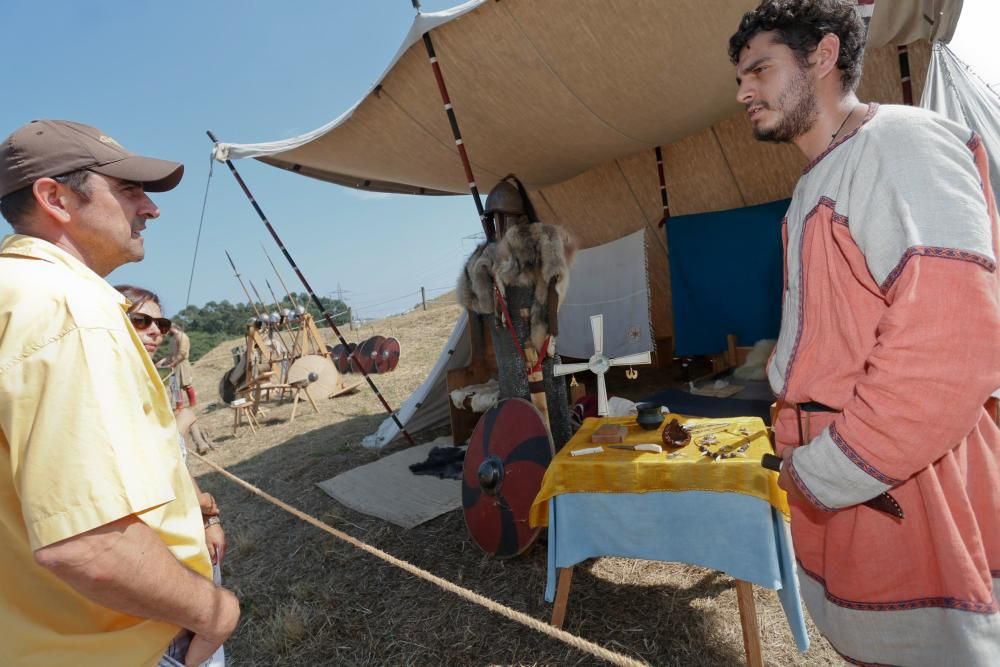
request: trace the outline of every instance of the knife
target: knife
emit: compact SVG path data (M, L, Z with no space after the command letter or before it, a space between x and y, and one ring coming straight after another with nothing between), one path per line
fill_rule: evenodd
M607 445L607 447L614 449L619 449L639 451L647 451L657 453L661 453L663 450L661 446L657 444L641 444L629 445L620 444L616 445Z
M887 492L885 492L861 504L895 517L901 520L904 518L904 513L901 507L894 497ZM780 473L783 461L780 457L767 453L761 458L761 465L766 468Z

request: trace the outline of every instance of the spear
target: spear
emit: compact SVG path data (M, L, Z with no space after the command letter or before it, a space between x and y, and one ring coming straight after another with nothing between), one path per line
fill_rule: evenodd
M279 328L277 326L278 322L275 322L273 330L277 332L278 336L282 343L285 348L285 354L287 355L290 348L281 333ZM262 306L264 306L264 302L255 286L252 281L252 280L247 279L255 295L260 302Z
M225 253L230 264L234 271L234 273L240 284L249 302L253 309L258 320L264 322L260 312L257 308L256 304L251 297L235 265L235 264L227 250L226 249Z
M276 267L268 254L265 246L261 244L262 249L283 288L285 290L286 294L296 311L298 311L298 304L295 299L294 294L289 291Z
M290 319L284 317L286 329L292 334L293 340L293 344L291 350L291 356L296 358L301 355L298 346L298 340L291 327ZM281 316L283 309L267 279L264 280L271 295L276 308ZM279 324L281 320L279 317Z

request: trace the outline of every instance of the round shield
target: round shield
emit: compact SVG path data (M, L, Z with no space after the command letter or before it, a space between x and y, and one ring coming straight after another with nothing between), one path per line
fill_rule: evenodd
M350 367L346 347L341 343L336 344L338 345L332 347L328 346L331 360L333 361L339 372L343 374L350 372Z
M364 347L360 353L366 357L369 365L366 369L368 373L376 373L380 372L377 365L379 354L379 349L386 337L376 334L363 343Z
M352 342L348 343L348 347L345 353L346 354L347 362L348 372L353 373L360 373L360 368L353 354L359 344Z
M352 356L352 362L360 369L357 372L363 371L369 374L375 372L374 364L377 353L377 346L384 338L380 336L374 336L361 342L357 347Z
M295 360L289 369L287 376L288 385L304 380L309 380L311 372L316 374L316 379L309 384L309 390L315 398L324 397L331 397L354 389L357 385L347 385L331 360L323 355L315 354L311 355L305 355Z
M529 527L528 520L530 506L540 490L544 473L554 454L554 448L541 414L531 403L522 399L514 398L501 401L481 417L470 440L463 466L462 497L465 522L471 538L484 551L499 558L508 558L521 554L535 541L541 529Z
M219 386L218 388L220 397L224 403L228 404L236 400L236 385L230 380L231 372L236 369L231 369L230 371L226 371L220 380Z
M399 341L395 337L390 337L384 339L378 348L375 362L379 374L393 371L397 367L401 350Z

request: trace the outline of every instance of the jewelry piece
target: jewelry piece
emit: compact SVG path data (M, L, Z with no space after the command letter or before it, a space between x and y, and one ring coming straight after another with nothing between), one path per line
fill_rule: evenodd
M831 136L831 140L830 145L832 145L841 131L845 126L848 120L853 114L856 109L852 108L847 115L844 120L838 128Z
M723 431L729 428L733 424L730 422L714 422L716 423L711 423L692 425L685 424L682 428L689 433L694 434L702 434L710 432L714 432Z
M738 457L744 457L746 452L754 440L759 436L766 435L766 431L758 431L753 433L749 433L743 436L737 441L724 445L714 451L710 450L710 446L718 443L718 437L714 434L710 434L702 437L698 443L698 447L703 456L707 456L716 461L723 459ZM741 427L741 432L748 429Z
M710 445L717 444L717 439L712 436L707 436L698 443L698 448L702 455L709 457L715 461L737 457L743 457L750 445L750 439L741 444L735 443L725 445L714 451L710 450ZM708 437L713 437L711 442L705 442Z

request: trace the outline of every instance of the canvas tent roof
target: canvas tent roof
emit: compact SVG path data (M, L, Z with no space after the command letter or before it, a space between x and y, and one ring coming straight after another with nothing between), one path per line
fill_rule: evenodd
M602 163L660 145L673 144L737 113L733 69L726 54L727 40L744 12L754 6L757 0L624 0L603 2L506 0L473 0L447 11L418 15L393 60L373 89L352 108L322 128L292 139L258 144L221 144L231 159L251 157L307 175L356 188L395 192L469 192L420 35L429 29L479 184L485 190L512 170L533 190L557 184ZM908 43L921 39L949 39L955 27L962 0L882 0L876 3L869 44L873 46Z
M258 144L218 144L216 158L252 158L311 177L359 189L413 194L466 194L468 186L420 35L430 31L480 191L485 193L505 174L514 172L528 185L541 220L569 227L582 248L590 248L644 229L652 300L651 323L659 339L673 335L667 244L660 228L661 204L653 147L662 147L672 214L679 215L749 206L789 197L803 164L794 147L756 143L735 96L734 70L726 54L727 41L743 13L756 5L758 0L544 0L473 0L449 10L419 15L382 76L359 102L323 127L294 138ZM963 0L878 0L875 5L859 98L896 104L903 101L896 45L908 44L914 99L922 96L933 41L949 41L956 28ZM445 370L468 363L462 319L434 371L398 411L411 433L446 419ZM364 444L378 448L396 436L398 431L390 418ZM470 204L470 227L479 226Z
M788 196L800 171L801 161L794 148L756 143L735 97L734 71L725 51L728 37L755 0L616 0L592 2L573 0L474 0L446 11L418 15L385 73L357 104L325 126L295 138L259 144L219 144L217 158L254 158L304 175L359 189L429 194L468 193L468 186L420 36L430 30L480 191L487 192L505 173L517 173L532 192L541 220L569 227L582 247L596 246L640 229L647 229L653 326L659 339L673 335L666 239L656 226L662 211L652 148L662 145L672 214L719 210L771 201ZM885 102L902 101L895 44L910 43L914 94L920 96L930 52L928 39L949 40L958 21L962 0L881 0L876 3L860 97Z

